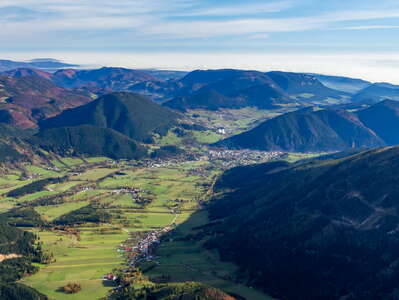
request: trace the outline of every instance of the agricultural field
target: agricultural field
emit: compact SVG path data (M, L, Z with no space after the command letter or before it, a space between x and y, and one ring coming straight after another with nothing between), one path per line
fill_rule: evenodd
M155 143L159 146L175 145L193 150L199 147L215 143L224 138L249 130L266 120L297 109L295 105L286 105L278 109L270 110L258 109L254 107L250 107L238 109L221 109L217 111L213 111L198 109L187 110L186 114L191 118L195 118L196 122L204 127L204 130L193 130L180 135L171 129L166 136L157 138Z
M254 127L258 124L266 120L288 112L296 109L296 106L288 106L278 109L270 110L266 110L248 107L239 109L221 109L217 111L202 110L200 109L190 110L186 113L195 118L199 123L204 125L205 127L213 129L224 128L226 132L226 136L221 136L224 137L237 134L250 129Z
M114 163L104 158L83 159L77 158L63 158L52 161L54 167L30 165L24 165L23 169L0 175L0 211L6 211L14 207L32 207L49 226L25 229L34 233L39 237L45 251L54 258L49 264L39 264L39 272L22 280L26 284L47 295L52 299L99 299L107 295L113 285L102 279L104 275L126 266L126 257L117 251L119 245L128 239L132 234L165 228L169 226L179 227L192 223L193 214L200 208L199 201L205 201L211 182L220 170L214 169L208 170L206 174L197 175L193 170L210 166L208 161L184 161L157 166L133 166L126 162ZM95 206L98 211L103 211L111 217L104 223L88 222L59 226L60 220L90 206ZM15 197L7 197L8 192L46 178L66 178L60 182L47 184L43 189ZM229 282L213 276L197 277L197 279L210 284L214 283L219 287L229 286ZM71 282L79 282L82 288L80 292L75 294L65 294L61 288ZM170 265L166 250L175 251L171 246L160 247L160 263L166 267ZM144 274L144 279L137 286L152 285L151 274ZM144 204L133 198L132 190L137 190L146 202ZM181 273L180 278L191 278L188 273L198 273L194 270L185 269L185 273ZM198 248L200 261L207 258L208 252ZM180 254L190 255L193 249L180 248ZM234 266L220 263L220 269L230 270ZM194 224L199 225L203 222L207 222L206 218L202 218ZM218 260L215 255L212 264ZM233 283L229 288L233 291Z
M61 158L53 161L53 166L25 165L17 170L10 170L0 176L0 212L5 212L13 208L32 208L42 220L40 226L25 228L38 236L44 250L52 259L45 264L40 264L38 272L31 276L23 278L22 282L57 300L99 299L106 296L111 289L115 287L114 283L103 279L104 275L117 272L127 267L127 255L119 251L120 246L135 237L170 228L164 233L165 237L156 250L156 259L142 262L137 265L143 275L135 283L136 287L149 286L166 278L168 282L197 281L205 283L233 294L241 295L249 299L270 299L265 295L238 282L242 279L235 277L237 269L235 265L221 261L217 253L205 248L206 239L193 240L187 237L198 233L195 228L209 222L206 211L201 209L203 205L208 199L211 186L218 174L222 171L221 164L204 158L196 161L175 160L170 162L137 164L126 161L115 162L106 158ZM77 282L81 285L81 291L75 294L66 294L62 288L68 284ZM44 180L49 183L26 193L25 188ZM306 157L300 154L287 155L287 160L294 161ZM24 191L20 196L11 197L7 194L20 188Z
M149 263L143 263L142 268L150 270L146 274L150 280L157 281L162 278L167 278L172 282L195 281L205 283L233 294L243 295L246 299L261 300L273 299L266 295L246 286L242 284L238 284L233 275L237 271L237 267L231 263L221 262L219 256L215 251L207 250L204 246L205 240L196 241L191 239L185 239L189 235L198 232L193 228L206 224L208 221L207 213L203 210L192 214L182 225L176 227L175 231L172 235L173 239L167 240L160 246L157 252L159 256L159 264Z

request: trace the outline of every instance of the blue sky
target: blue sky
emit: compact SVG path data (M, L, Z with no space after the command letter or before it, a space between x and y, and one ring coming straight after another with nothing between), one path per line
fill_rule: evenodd
M273 1L241 0L60 0L0 0L0 55L5 58L31 58L37 56L49 56L91 64L133 67L153 67L183 69L233 67L268 70L272 69L317 72L355 76L378 81L390 81L399 83L399 4L397 0L279 0Z

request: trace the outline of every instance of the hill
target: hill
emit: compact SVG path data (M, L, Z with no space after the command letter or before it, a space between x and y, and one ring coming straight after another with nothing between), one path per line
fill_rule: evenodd
M74 107L90 102L93 99L85 92L66 89L58 87L51 81L47 79L48 73L29 69L22 69L11 72L8 76L7 74L0 75L0 117L2 123L5 123L23 128L33 128L37 127L37 121L41 119L53 116L66 109Z
M140 82L154 81L155 82L159 81L157 78L144 71L121 68L102 67L104 68L89 70L63 69L58 71L53 74L53 81L60 86L68 88L85 88L97 92L107 92L128 90L131 87Z
M210 109L214 110L220 108L237 108L250 106L269 109L284 104L292 104L331 101L338 103L344 102L348 99L346 93L327 88L314 77L306 74L281 72L270 72L266 73L255 71L251 71L228 69L220 70L199 70L191 72L177 82L177 86L172 94L175 98L165 103L165 105L176 109L184 110L196 108Z
M389 99L399 101L399 86L386 83L375 83L363 89L353 96L352 101L357 102L376 103L383 100Z
M4 60L0 60L0 72L5 71L11 70L19 68L35 68L45 70L52 70L61 68L72 67L77 67L78 65L69 64L61 62L57 60L51 59L34 59L30 61L21 62L21 61Z
M348 102L350 96L343 92L329 88L324 85L314 76L308 74L287 72L274 71L266 73L279 87L289 95L305 103L323 103L330 104L328 103L334 104Z
M214 239L208 246L217 248L223 258L240 264L242 276L247 276L249 284L262 289L280 299L398 299L397 280L399 273L397 259L399 252L399 233L397 227L399 220L398 183L399 147L392 147L368 151L336 160L313 162L297 165L278 162L237 168L226 171L215 185L215 198L209 210L215 225L207 227Z
M31 144L63 156L72 155L104 156L116 159L138 159L147 156L147 150L135 141L122 134L111 129L97 127L89 125L82 125L73 127L62 127L49 129L41 131L37 134L28 140Z
M333 76L318 74L310 74L315 77L324 85L329 88L337 90L346 92L351 94L355 94L361 90L371 85L373 83L360 79L353 78L338 76Z
M275 104L288 102L288 96L282 90L278 88L268 76L260 72L235 70L226 69L224 70L198 70L190 73L181 79L178 83L179 88L174 92L175 98L165 103L166 106L176 109L184 110L195 108L201 108L214 110L220 108L237 108L249 106L253 106L261 108L271 108Z
M360 121L366 126L372 130L380 137L384 140L387 145L394 145L399 144L399 134L397 129L399 128L399 101L385 100L374 105L366 109L359 111L358 114Z
M105 95L85 105L68 110L55 117L40 122L40 128L45 129L63 127L68 127L82 125L92 125L97 127L113 129L135 140L142 141L151 139L152 134L156 133L162 135L166 134L168 130L175 124L179 115L172 111L159 105L144 97L137 94L124 92Z
M262 150L304 152L336 151L351 148L376 147L388 144L384 139L376 134L373 130L362 123L357 114L338 109L329 109L307 108L279 116L275 118L265 121L253 129L221 141L214 145L231 148L245 148Z
M52 80L52 74L41 70L40 69L28 68L18 68L16 69L12 69L2 73L5 75L15 78L20 78L34 76L39 77L43 79Z

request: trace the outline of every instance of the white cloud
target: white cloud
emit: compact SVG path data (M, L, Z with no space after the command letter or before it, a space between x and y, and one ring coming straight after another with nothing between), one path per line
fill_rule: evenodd
M350 10L340 11L317 15L289 17L260 18L258 13L275 12L283 10L294 5L295 1L281 1L265 3L257 2L243 4L215 5L208 7L201 6L200 0L99 0L82 0L78 1L56 0L1 0L0 7L13 6L31 10L30 17L26 19L5 18L0 15L0 38L5 36L17 39L31 35L41 36L57 34L61 31L99 32L115 29L120 29L124 32L129 32L132 38L165 39L188 39L237 36L245 35L249 37L277 32L293 32L337 28L337 22L358 21L392 18L399 18L399 9ZM224 17L222 19L204 20L198 20L202 16ZM348 28L357 29L373 29L362 24ZM33 18L36 10L37 17ZM184 16L184 19L178 18Z
M279 12L292 6L294 4L290 1L280 1L282 2L260 3L248 3L237 5L229 5L219 6L208 8L199 9L191 11L182 12L176 15L191 16L224 16L249 15L266 13Z
M342 28L340 29L351 30L365 30L382 29L399 29L399 25L365 25L363 26L354 26Z

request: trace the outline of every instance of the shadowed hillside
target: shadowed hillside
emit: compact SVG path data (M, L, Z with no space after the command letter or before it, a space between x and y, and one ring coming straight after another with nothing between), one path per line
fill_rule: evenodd
M116 159L124 158L131 159L138 159L147 156L147 150L142 146L133 140L111 129L96 127L88 125L83 125L72 127L63 127L43 130L28 140L32 143L48 151L54 152L63 156L72 155L105 156Z
M110 300L120 300L124 299L141 300L149 299L166 300L234 300L237 299L217 289L200 283L192 282L186 282L184 283L172 283L160 285L157 285L151 288L146 288L137 290L131 289L123 290L109 297Z
M334 99L338 103L346 100L347 93L331 89L326 87L313 76L299 73L275 72L264 73L256 71L249 71L229 69L224 69L220 70L199 70L191 72L180 80L174 93L175 99L165 103L166 106L176 109L183 110L198 108L215 110L221 108L238 108L250 106L265 109L276 108L277 105L321 102Z
M236 168L226 171L215 185L216 199L210 207L211 217L223 222L210 230L217 235L209 245L217 248L224 259L235 261L242 267L242 272L249 274L249 284L256 286L279 298L286 299L398 299L396 279L399 275L397 260L399 253L398 213L399 179L396 171L399 166L399 147L392 147L364 152L338 160L315 162L291 166L284 163L272 163Z
M13 72L15 77L0 74L0 112L1 122L17 126L23 128L33 128L37 127L37 121L58 114L63 110L91 102L92 98L86 92L70 90L58 87L51 81L45 78L48 73L26 69Z
M399 86L386 83L375 83L363 89L353 96L352 101L357 102L376 103L388 99L399 101Z
M135 140L144 141L149 139L155 132L163 136L175 124L178 117L178 114L153 102L142 96L131 93L122 92L105 95L88 104L64 112L56 117L45 120L39 124L42 129L51 128L76 126L85 124L103 128L108 128L119 132Z
M327 108L323 109L313 108L308 108L285 114L266 121L253 129L221 141L214 145L231 148L244 148L266 150L275 150L304 152L335 151L353 148L375 147L387 145L395 145L399 143L399 135L397 131L399 123L399 102L393 101L383 101L368 108L353 112L349 112L343 109Z

